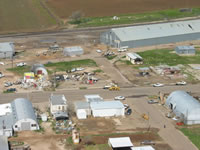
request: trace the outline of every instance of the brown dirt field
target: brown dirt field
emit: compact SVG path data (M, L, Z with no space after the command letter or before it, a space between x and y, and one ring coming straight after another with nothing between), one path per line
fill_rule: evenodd
M138 13L151 11L167 9L182 8L195 7L200 6L200 1L198 0L183 0L185 1L179 0L167 0L169 1L163 0L108 0L78 0L48 0L47 3L56 13L59 17L64 18L68 17L73 13L71 12L79 11L83 12L85 16L106 16L122 14L133 13Z

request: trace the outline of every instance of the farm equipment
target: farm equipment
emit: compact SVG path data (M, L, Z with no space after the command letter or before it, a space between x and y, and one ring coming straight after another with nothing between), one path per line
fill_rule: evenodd
M108 89L111 91L119 91L120 89L120 87L116 86L112 86Z
M144 120L149 120L149 116L146 114L142 114L142 118L146 119Z

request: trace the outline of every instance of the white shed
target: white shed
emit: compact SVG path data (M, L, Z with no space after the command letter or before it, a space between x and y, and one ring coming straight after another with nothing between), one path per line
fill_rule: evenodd
M133 64L143 64L143 58L139 55L136 53L127 53L126 56L127 61L128 60Z
M120 137L118 138L109 138L108 141L108 145L114 149L127 149L133 147L133 145L129 137Z
M91 111L89 103L84 101L79 101L75 103L75 108L76 114L78 119L86 119L88 115L91 115Z
M123 104L119 101L101 101L97 102L91 102L90 105L92 111L92 115L95 117L104 117L119 116L124 116L125 109Z

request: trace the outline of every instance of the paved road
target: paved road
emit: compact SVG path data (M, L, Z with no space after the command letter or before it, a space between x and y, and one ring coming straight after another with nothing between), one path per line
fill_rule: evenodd
M167 93L169 93L175 90L180 90L191 91L194 93L198 93L200 96L200 90L199 92L200 86L200 85L188 85L186 86L167 86L158 88L152 87L137 87L121 88L121 90L119 91L110 91L102 89L88 89L82 90L76 89L66 90L62 90L51 92L45 92L19 93L4 94L0 94L0 103L6 103L11 101L16 98L22 97L30 99L33 103L46 102L47 102L49 97L51 93L64 94L70 102L71 101L83 100L85 94L98 94L104 98L107 99L111 99L115 96L120 95L126 96L130 96L151 95L157 95L159 91Z

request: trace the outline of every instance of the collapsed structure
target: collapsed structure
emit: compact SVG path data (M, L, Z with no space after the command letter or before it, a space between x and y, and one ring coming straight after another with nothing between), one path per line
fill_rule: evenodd
M37 121L37 120L32 104L29 100L22 98L18 98L16 99L10 103L5 105L5 104L2 105L1 110L1 111L5 113L1 115L0 118L0 135L11 136L13 135L13 131L33 130L37 130L39 129L39 125ZM3 109L2 107L3 107L5 108Z
M143 64L143 58L139 55L136 53L126 53L126 59L132 63L133 64Z
M114 47L118 48L125 47L132 48L145 46L156 45L172 43L184 41L198 40L200 37L200 21L199 19L197 20L180 21L174 22L162 23L143 25L133 26L129 27L113 28L105 32L100 35L100 39L101 43Z
M75 46L73 47L65 47L63 51L64 56L74 56L81 55L85 52L84 51L80 46Z
M200 124L200 102L194 98L184 91L175 91L171 93L167 99L165 104L173 111L176 115L177 116L181 118L185 124L189 125L196 124Z

